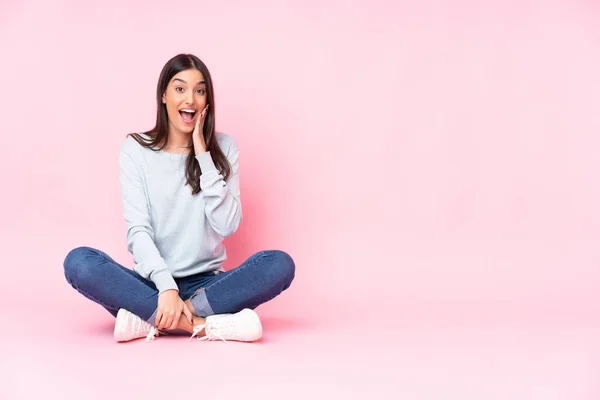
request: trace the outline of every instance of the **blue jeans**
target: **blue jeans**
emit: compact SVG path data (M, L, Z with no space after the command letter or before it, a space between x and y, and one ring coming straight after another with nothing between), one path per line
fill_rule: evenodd
M184 300L190 299L196 315L203 317L215 314L234 313L246 308L253 308L274 298L289 287L295 275L295 263L285 251L269 250L255 253L238 267L226 272L209 272L176 279L180 297ZM65 276L70 285L87 298L99 304L115 316L120 308L124 308L154 325L158 300L158 291L153 283L143 278L133 270L123 267L102 251L88 247L79 247L69 252L64 261Z

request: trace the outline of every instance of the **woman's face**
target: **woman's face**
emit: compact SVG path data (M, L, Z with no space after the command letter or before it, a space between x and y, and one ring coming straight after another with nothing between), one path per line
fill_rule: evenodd
M166 105L169 121L170 132L174 130L183 133L192 133L194 128L195 122L200 115L206 105L207 100L206 89L206 84L202 73L195 69L189 69L180 72L174 76L169 83L162 97L162 102Z

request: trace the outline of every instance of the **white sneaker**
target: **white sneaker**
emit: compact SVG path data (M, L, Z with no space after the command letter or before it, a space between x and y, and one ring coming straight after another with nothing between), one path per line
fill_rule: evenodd
M158 330L149 323L143 320L138 316L124 309L119 309L114 329L114 339L118 342L122 342L145 337L147 342L154 340L155 336L158 336Z
M245 309L235 314L224 314L208 316L205 320L205 324L194 327L194 332L189 340L198 335L204 328L206 336L198 337L199 340L221 340L225 341L230 340L248 342L256 341L262 337L262 325L258 316L252 309Z

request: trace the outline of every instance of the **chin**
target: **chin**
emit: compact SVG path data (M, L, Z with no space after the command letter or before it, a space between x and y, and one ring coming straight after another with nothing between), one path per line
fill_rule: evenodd
M183 125L184 126L179 126L176 128L180 131L179 132L190 134L192 134L193 133L194 127L191 127Z

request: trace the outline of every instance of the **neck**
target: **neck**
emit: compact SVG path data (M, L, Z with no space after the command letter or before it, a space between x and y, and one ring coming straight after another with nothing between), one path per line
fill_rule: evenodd
M189 148L192 143L192 138L191 134L184 133L179 131L175 129L171 126L169 130L167 146L162 150L167 151L177 151L181 152L181 150Z

